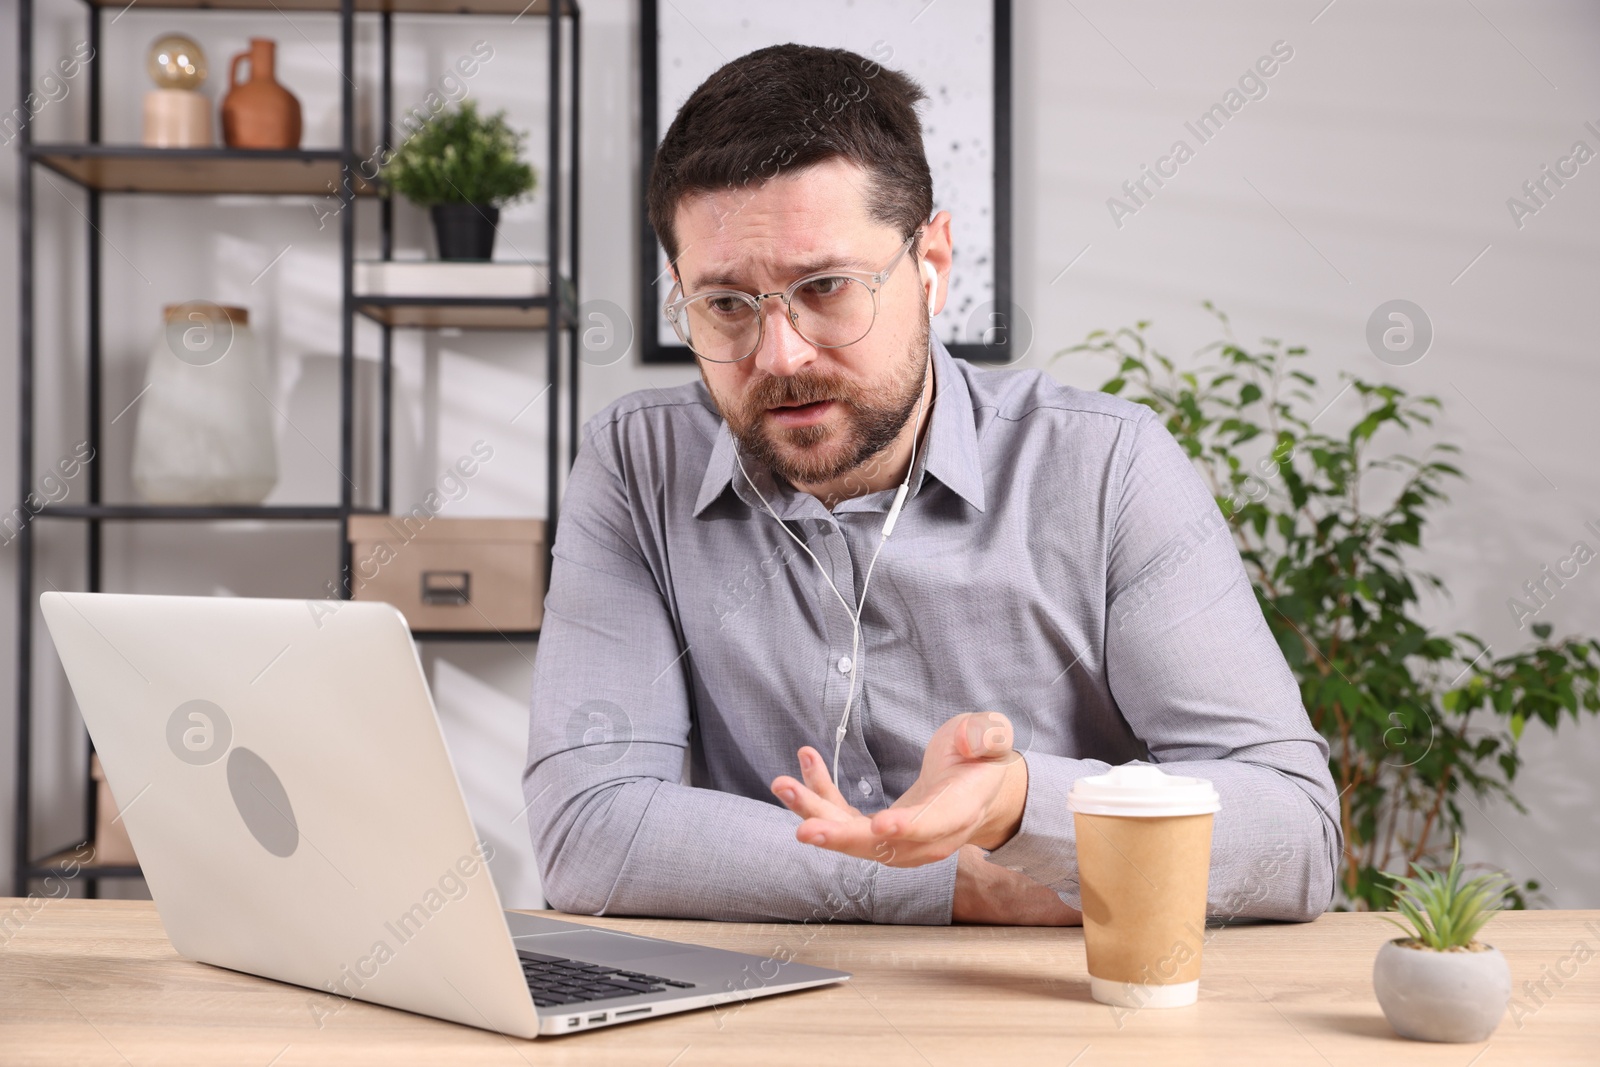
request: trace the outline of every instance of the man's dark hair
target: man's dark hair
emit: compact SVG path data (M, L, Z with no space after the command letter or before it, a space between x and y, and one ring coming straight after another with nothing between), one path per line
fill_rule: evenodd
M913 79L846 50L787 44L760 49L731 61L709 76L680 108L655 155L648 182L647 215L671 262L680 251L674 230L674 212L685 194L758 186L765 181L839 156L864 168L873 179L867 206L870 217L893 227L905 239L932 215L932 182L915 105L928 97Z

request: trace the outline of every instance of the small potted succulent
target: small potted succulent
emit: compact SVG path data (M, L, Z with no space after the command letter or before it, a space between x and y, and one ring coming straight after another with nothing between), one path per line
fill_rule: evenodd
M491 258L500 208L530 193L537 183L533 167L519 158L526 136L509 127L504 109L486 117L479 114L475 102L467 99L455 110L442 113L405 140L381 173L389 188L431 212L441 260L487 260Z
M1474 1042L1486 1039L1501 1021L1511 996L1509 965L1497 948L1477 941L1476 934L1500 910L1510 881L1498 871L1463 882L1457 837L1449 870L1442 874L1412 866L1413 878L1383 873L1403 889L1390 888L1397 908L1411 925L1383 916L1408 935L1385 942L1375 960L1373 979L1375 994L1389 1022L1401 1037L1440 1042Z

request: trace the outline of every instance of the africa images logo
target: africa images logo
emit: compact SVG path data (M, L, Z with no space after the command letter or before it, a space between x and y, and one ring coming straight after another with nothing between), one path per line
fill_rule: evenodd
M265 760L251 749L232 745L233 734L231 722L221 707L208 700L196 699L180 704L169 717L166 730L167 746L179 760L193 767L207 767L227 756L225 775L236 810L253 837L272 855L287 858L296 851L301 835L284 785Z

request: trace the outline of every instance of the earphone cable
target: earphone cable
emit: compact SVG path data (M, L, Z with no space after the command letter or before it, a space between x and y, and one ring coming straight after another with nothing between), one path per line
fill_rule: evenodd
M852 650L850 658L850 683L843 716L836 731L832 775L836 788L839 782L838 771L842 742L846 734L856 683L861 630L860 620L866 601L867 587L877 559L889 535L914 471L920 430L925 404L925 393L919 396L918 411L913 430L912 450L906 476L892 505L877 547L864 576L857 608L853 610L809 547L779 517L744 468L736 441L734 452L736 462L747 483L760 499L765 509L788 535L809 556L844 608L852 623ZM930 333L925 371L925 381L932 364L932 342Z

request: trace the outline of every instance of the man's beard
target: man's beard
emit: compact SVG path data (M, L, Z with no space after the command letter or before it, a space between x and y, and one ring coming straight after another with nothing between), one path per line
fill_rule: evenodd
M914 413L923 391L928 368L929 319L923 318L917 335L902 359L901 373L886 385L855 393L840 377L824 374L803 374L790 377L769 376L753 382L736 411L712 393L743 454L759 461L793 485L827 483L865 464L893 442ZM799 427L771 426L767 408L815 402L830 398L843 408L843 428L838 430L825 422Z

